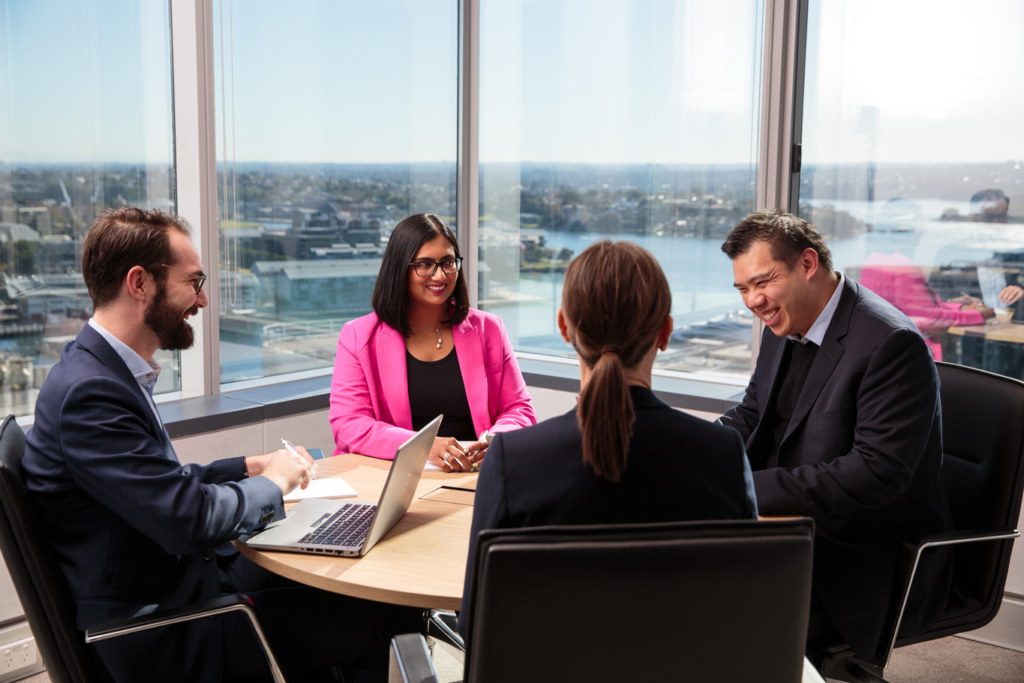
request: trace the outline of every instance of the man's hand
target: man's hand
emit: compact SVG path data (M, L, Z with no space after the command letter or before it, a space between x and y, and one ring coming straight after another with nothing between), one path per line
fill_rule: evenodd
M304 489L309 485L313 474L314 460L303 446L294 446L298 454L294 454L286 449L281 449L269 454L247 458L246 462L251 476L263 476L271 480L281 488L283 495L287 495L298 487ZM260 472L253 471L258 467Z
M1010 285L1003 289L1000 293L998 297L1001 302L1007 304L1013 304L1020 300L1024 295L1024 288L1016 285Z

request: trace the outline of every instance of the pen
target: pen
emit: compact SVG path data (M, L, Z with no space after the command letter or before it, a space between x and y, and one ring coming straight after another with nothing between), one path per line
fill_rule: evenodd
M283 438L282 437L281 441L284 446L287 450L293 454L301 457L290 442ZM316 473L317 467L314 462L310 472L313 480L317 479Z

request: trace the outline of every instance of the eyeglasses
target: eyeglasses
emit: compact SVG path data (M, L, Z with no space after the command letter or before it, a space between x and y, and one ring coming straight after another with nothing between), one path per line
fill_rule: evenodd
M463 258L459 257L452 257L439 262L427 260L419 261L408 264L414 267L416 274L421 277L429 277L435 274L439 265L445 274L450 274L457 273L460 269Z
M156 264L185 274L191 276L191 282L194 290L197 296L200 292L207 279L206 275L195 276L195 274L163 264Z

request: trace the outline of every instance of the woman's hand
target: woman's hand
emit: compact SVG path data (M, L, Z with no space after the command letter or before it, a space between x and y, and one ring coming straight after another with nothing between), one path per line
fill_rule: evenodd
M472 467L472 462L463 450L456 439L451 437L436 437L427 461L441 467L446 473L465 471Z
M489 445L487 441L480 440L465 447L466 459L469 471L477 472L485 456Z

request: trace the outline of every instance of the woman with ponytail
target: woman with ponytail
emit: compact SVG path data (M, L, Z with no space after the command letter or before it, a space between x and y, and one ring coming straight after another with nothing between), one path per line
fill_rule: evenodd
M551 525L638 523L711 519L756 518L757 512L749 464L738 432L694 417L665 405L650 389L656 352L666 350L672 330L671 295L666 277L652 254L634 243L604 241L592 245L568 264L557 321L562 337L574 347L580 360L580 392L576 409L531 427L495 436L477 485L464 595L468 596L477 534L485 529ZM460 619L460 631L466 636L466 624Z

